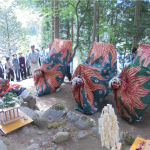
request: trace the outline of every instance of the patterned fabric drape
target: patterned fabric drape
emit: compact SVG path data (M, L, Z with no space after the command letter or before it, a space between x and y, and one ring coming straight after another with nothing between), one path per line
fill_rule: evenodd
M83 86L73 89L71 86L72 93L78 105L78 106L73 109L75 109L80 111L83 113L91 114L95 114L103 100L105 96L111 92L110 88L109 90L108 88L108 84L110 79L117 74L117 62L116 64L117 55L114 47L112 44L108 44L104 43L94 42L92 46L86 62L87 63L83 63L79 64L74 73L72 77L72 79L80 74L81 77L83 81Z
M38 75L34 75L34 83L37 91L36 95L39 96L40 96L51 93L56 91L57 87L58 89L62 83L63 83L67 68L67 65L71 58L72 54L72 42L69 40L67 40L55 39L50 52L48 56L43 62L43 63L40 68L35 71L35 74L36 74L36 71L41 71L42 73L42 75Z
M117 108L120 114L131 124L135 123L135 121L141 117L150 102L150 45L142 43L139 46L138 52L136 57L133 63L128 64L122 71L120 75L122 75L121 79L122 81L121 86L118 90L114 90L114 95Z

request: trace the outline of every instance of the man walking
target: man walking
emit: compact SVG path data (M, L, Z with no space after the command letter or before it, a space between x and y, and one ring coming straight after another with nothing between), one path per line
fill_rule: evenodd
M30 62L31 66L32 76L34 75L34 71L39 68L38 61L39 63L39 53L35 50L35 46L33 44L31 47L31 50L28 55L28 58Z

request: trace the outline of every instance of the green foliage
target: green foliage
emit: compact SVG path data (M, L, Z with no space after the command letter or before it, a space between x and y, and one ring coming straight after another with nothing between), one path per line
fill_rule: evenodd
M20 105L19 99L17 100L17 94L16 93L12 93L11 92L6 94L6 95L2 97L1 99L3 102L2 105L0 105L0 108L14 107L17 102ZM15 97L16 97L16 98ZM15 99L14 98L15 98Z
M97 17L96 30L96 40L100 42L109 43L114 45L118 55L118 59L120 64L119 68L122 69L130 60L130 55L132 48L133 34L134 36L135 32L138 38L138 43L144 42L150 44L150 16L149 18L150 12L150 0L142 0L141 4L141 8L140 19L138 23L138 27L136 29L134 28L135 6L135 1L131 0L126 1L120 0L108 0L110 1L102 0L97 0L97 16L99 13L99 17ZM73 46L74 48L77 37L76 35L77 31L77 16L80 23L85 13L85 8L88 0L81 0L78 6L77 15L75 9L77 4L80 0L59 0L59 34L61 39L71 39L71 18L74 17L73 32ZM42 17L42 38L41 45L47 45L47 42L53 40L51 39L52 31L52 18L55 14L55 7L52 0L47 0L33 0L29 1L21 0L23 1L18 3L20 3L26 7L34 8L35 10L40 12L40 17ZM93 24L94 6L94 1L90 1L90 5L87 14L83 23L80 29L79 36L79 45L77 49L77 53L76 54L80 61L85 61L92 45Z
M1 29L0 36L0 46L1 54L3 57L10 56L14 53L16 52L17 48L17 43L19 42L23 35L23 29L21 23L18 21L13 9L14 9L14 6L6 2L0 2L0 31Z
M55 128L57 128L66 124L66 122L56 122L52 123L52 124L48 126L48 129Z

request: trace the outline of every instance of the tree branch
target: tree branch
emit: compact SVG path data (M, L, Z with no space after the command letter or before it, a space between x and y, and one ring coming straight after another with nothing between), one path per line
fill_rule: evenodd
M79 26L79 28L80 28L83 22L84 21L87 14L88 7L90 3L90 1L88 0L87 4L86 11L82 20Z

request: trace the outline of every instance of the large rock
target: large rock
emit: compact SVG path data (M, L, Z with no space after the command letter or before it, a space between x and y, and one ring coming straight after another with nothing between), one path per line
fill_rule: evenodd
M55 121L53 117L49 116L47 119L49 123L50 122L51 123Z
M73 112L69 111L66 116L68 121L68 123L73 123L78 121L80 117L81 116Z
M32 109L34 109L36 104L36 100L31 92L26 89L19 97L23 99L23 101L28 103L28 107Z
M64 105L59 103L60 104L56 104L52 106L52 107L45 111L44 115L43 116L47 118L50 117L57 119L61 118L63 115L67 114L68 110Z
M30 132L28 127L26 126L25 126L21 128L21 132L25 134L25 135L29 135Z
M47 128L48 124L48 123L45 117L41 116L43 115L36 114L36 115L32 117L34 118L32 118L34 122L35 125L40 128L43 129Z
M76 132L75 135L78 139L82 139L87 137L89 134L88 132L82 131L80 132Z
M0 140L0 150L9 150L7 148L1 139Z
M18 108L22 111L32 119L34 118L32 117L36 115L35 111L34 111L31 109L27 107L23 107L21 106Z
M71 135L70 136L69 132L58 132L57 134L53 136L53 142L58 143L65 141L69 139L70 139Z
M127 145L132 145L133 144L135 140L130 133L124 131L120 133L120 140L122 144L122 149L124 150L125 149Z
M92 127L91 130L91 134L93 134L99 137L100 139L99 128L100 127Z
M83 115L81 116L80 116L79 120L76 122L75 122L74 126L79 129L82 130L86 130L92 127L96 126L96 124L94 120L91 118Z

